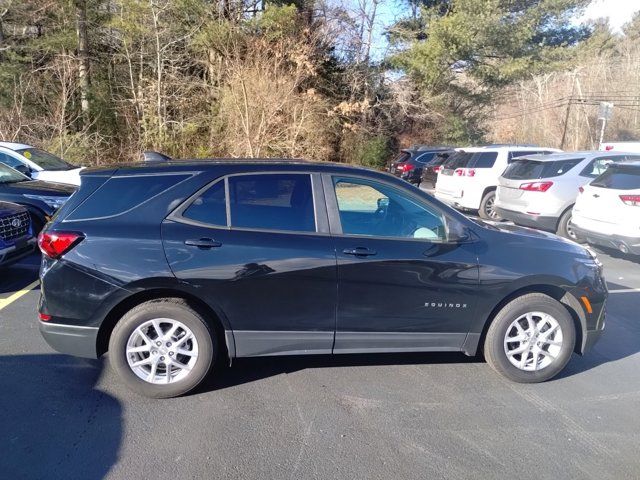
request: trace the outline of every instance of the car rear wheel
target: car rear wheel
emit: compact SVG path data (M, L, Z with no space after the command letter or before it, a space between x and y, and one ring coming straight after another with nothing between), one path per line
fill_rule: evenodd
M576 242L579 242L579 239L576 234L573 228L571 223L572 215L572 209L569 209L561 216L558 222L557 232L556 230L557 235L567 238Z
M521 383L535 383L549 380L559 373L567 364L574 350L576 335L572 317L563 305L549 296L539 293L532 293L514 299L499 311L489 328L484 345L484 352L486 360L493 369L510 380Z
M502 220L495 209L495 202L496 194L495 190L486 193L483 198L480 205L479 212L479 216L484 219L491 220Z
M212 367L217 349L216 340L205 319L197 312L188 306L186 301L176 298L163 298L142 303L125 314L117 324L112 333L109 344L109 357L112 365L130 389L144 396L155 398L168 398L185 394L197 386L205 377Z

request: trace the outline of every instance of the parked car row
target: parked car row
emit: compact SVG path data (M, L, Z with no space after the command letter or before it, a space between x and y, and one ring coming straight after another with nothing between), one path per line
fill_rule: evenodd
M9 142L0 142L0 267L8 266L33 252L36 248L36 237L56 211L63 205L75 191L80 182L80 168L71 165L54 155L29 145Z
M518 225L549 231L570 239L616 248L623 252L637 252L638 242L634 235L638 233L637 224L639 211L626 209L637 206L636 188L640 188L637 177L632 172L636 168L631 161L640 159L640 153L620 152L611 149L614 144L605 144L601 151L561 152L557 149L510 145L492 145L483 147L448 149L444 147L431 147L429 157L425 150L408 150L393 164L392 173L416 185L433 190L437 198L462 211L477 210L481 218L493 220L509 220ZM580 222L585 225L584 207L575 207L578 201L585 204L585 189L598 200L591 203L588 219L593 220L598 211L594 204L605 205L605 195L591 190L599 188L617 189L620 181L630 192L619 193L616 201L606 204L612 215L602 217L607 227L602 224L593 231L578 226ZM420 181L411 173L419 169L421 173ZM579 220L573 220L575 210L581 211ZM610 165L615 165L616 169L605 175ZM431 158L420 166L420 158ZM415 165L403 167L406 162Z

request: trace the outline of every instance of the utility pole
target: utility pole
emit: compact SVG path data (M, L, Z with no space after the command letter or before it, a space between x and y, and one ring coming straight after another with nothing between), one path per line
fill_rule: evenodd
M563 129L563 133L559 149L564 149L570 113L570 109L573 99L575 92L576 82L577 70L574 70L572 74L572 87L571 94L568 100Z
M604 134L605 129L607 121L612 118L613 111L613 107L614 107L613 103L607 102L601 102L598 115L598 120L601 120L602 122L599 139L599 143L598 148L600 149L602 145Z

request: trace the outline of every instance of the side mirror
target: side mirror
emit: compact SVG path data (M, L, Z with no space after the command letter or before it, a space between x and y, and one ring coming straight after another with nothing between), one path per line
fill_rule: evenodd
M473 238L472 234L469 228L462 224L454 220L448 221L447 241L451 243L463 243L470 242Z
M385 197L381 198L378 198L377 201L377 206L378 210L382 210L387 208L389 205L389 199Z
M14 169L23 174L29 177L31 177L31 170L25 165L22 164L15 166Z

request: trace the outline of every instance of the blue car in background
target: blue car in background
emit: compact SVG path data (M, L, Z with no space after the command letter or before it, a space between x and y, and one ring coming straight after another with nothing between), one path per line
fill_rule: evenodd
M0 202L0 268L15 262L32 253L36 247L36 239L33 234L30 216L26 208L17 204L5 202Z

